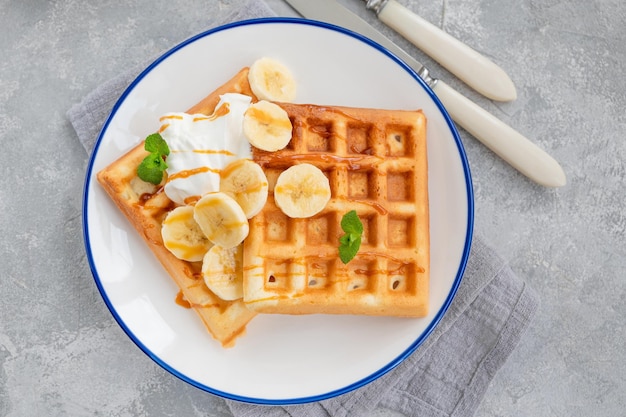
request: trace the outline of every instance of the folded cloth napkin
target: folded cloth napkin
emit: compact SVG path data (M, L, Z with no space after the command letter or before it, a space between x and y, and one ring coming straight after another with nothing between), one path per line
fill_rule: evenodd
M462 283L447 313L433 332L419 348L395 369L364 387L337 397L315 403L289 406L259 406L231 401L226 401L235 417L327 417L364 416L378 407L390 409L408 416L470 416L474 414L491 380L515 347L534 314L537 306L537 296L480 237L475 237ZM128 71L99 87L68 111L68 117L85 149L90 152L103 125L117 99L136 76L140 69ZM273 12L261 1L250 1L221 22L212 22L212 25L257 17L272 16Z

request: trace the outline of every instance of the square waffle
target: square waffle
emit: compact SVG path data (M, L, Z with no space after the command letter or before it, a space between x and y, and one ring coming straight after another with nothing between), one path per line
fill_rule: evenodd
M139 179L137 175L137 167L147 154L143 142L97 174L97 180L117 206L143 238L151 250L178 286L180 290L176 300L181 304L194 309L212 336L224 346L233 346L236 337L244 332L246 324L256 315L246 308L242 300L232 301L224 301L211 292L205 285L201 275L201 262L189 262L178 259L164 247L161 235L161 224L167 213L176 206L164 193L162 186L154 186ZM191 114L212 114L221 94L232 92L244 94L254 97L247 80L248 69L244 68L234 77L187 111Z
M254 160L261 165L268 178L270 193L264 209L250 221L250 232L244 243L244 301L251 310L266 313L305 314L317 313L381 315L419 317L426 316L428 309L429 263L429 218L426 137L426 119L421 111L398 111L279 103L287 112L293 124L293 137L285 149L272 153L253 149ZM331 199L325 208L313 217L301 219L289 218L276 206L273 196L273 187L279 174L288 167L303 162L311 163L321 169L330 181ZM343 214L355 209L364 227L361 246L355 258L346 265L338 257L339 238L343 233L340 224Z

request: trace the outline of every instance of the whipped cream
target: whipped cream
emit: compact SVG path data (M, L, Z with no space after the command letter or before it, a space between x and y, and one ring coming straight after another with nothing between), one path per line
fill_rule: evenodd
M219 191L220 173L222 169L235 160L245 158L252 158L250 145L242 131L244 113L250 105L251 97L235 93L229 93L221 96L213 114L209 116L200 114L168 113L161 117L160 134L167 143L170 151L166 161L168 178L164 188L166 195L174 202L181 205L194 201L207 193Z

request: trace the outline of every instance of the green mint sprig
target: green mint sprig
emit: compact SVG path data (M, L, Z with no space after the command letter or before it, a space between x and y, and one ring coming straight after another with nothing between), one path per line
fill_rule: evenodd
M148 136L145 141L144 149L151 153L145 157L138 167L137 172L139 178L147 182L157 185L163 180L163 173L168 167L165 161L165 158L170 152L169 148L166 142L159 133L155 133Z
M363 231L363 226L355 210L352 210L344 215L341 221L341 227L345 234L339 238L340 245L339 248L339 256L342 262L346 264L356 256L361 244L361 238Z

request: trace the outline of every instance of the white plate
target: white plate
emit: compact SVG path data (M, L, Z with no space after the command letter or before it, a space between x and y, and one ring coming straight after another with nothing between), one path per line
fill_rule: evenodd
M100 135L87 170L83 213L86 250L95 281L110 311L127 334L146 354L171 373L197 387L224 397L248 402L268 404L293 404L320 400L347 392L370 382L395 367L421 344L440 320L452 299L461 280L469 252L473 221L473 200L470 174L462 145L453 124L432 92L409 68L377 44L340 28L298 19L272 18L235 23L202 33L167 52L140 75L124 93L115 106ZM431 313L425 319L413 319L326 315L296 316L259 315L248 325L247 334L238 340L235 348L225 349L213 340L192 310L182 308L174 302L177 288L138 235L95 181L95 174L158 128L158 118L164 113L188 108L245 66L262 56L271 56L283 62L294 72L299 88L296 102L396 109L422 108L428 119L428 139L431 240Z

